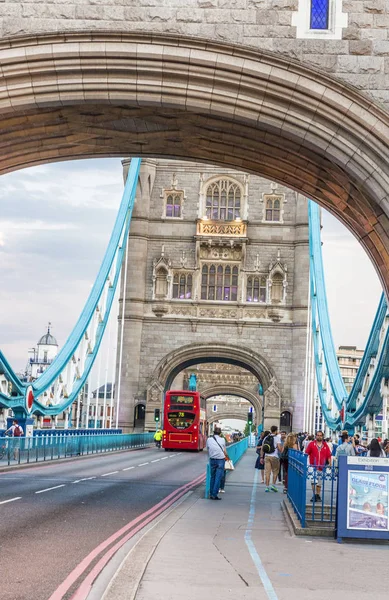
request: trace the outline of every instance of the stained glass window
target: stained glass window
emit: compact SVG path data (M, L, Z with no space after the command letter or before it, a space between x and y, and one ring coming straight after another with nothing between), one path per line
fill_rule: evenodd
M166 198L166 217L179 218L181 217L181 211L183 195L182 193L169 193Z
M238 283L238 278L239 270L237 266L221 265L203 265L202 270L201 293L201 299L206 300L229 301L237 301Z
M183 273L175 272L173 280L173 298L182 299L191 299L192 295L192 275L187 273Z
M329 4L330 0L311 0L311 8L310 29L319 30L327 30L329 26Z
M231 221L240 218L241 202L241 191L238 185L228 180L219 180L209 185L206 192L206 214L208 218L214 220Z

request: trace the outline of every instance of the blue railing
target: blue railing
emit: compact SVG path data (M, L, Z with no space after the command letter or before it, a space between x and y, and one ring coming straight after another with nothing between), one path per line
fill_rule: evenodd
M238 463L241 458L248 448L249 438L247 437L242 440L238 442L231 444L227 445L227 452L229 457L233 462L234 466ZM208 462L206 470L205 494L205 498L209 498L210 488L210 483L211 475L209 462Z
M65 435L61 434L49 436L22 438L0 437L0 465L21 464L59 459L64 458L123 450L147 447L154 443L153 437L155 433L137 433L131 434L85 435Z
M101 435L114 434L112 435L122 434L122 429L110 428L101 429L87 428L83 429L79 428L69 429L59 429L44 428L42 429L33 429L33 436L42 437L49 437L61 435L66 435L64 436L72 435L70 436L79 435ZM0 437L4 435L5 429L0 429Z
M313 466L308 464L308 456L296 450L289 450L288 457L288 483L287 496L303 528L307 527L307 522L314 524L325 524L330 525L335 523L336 515L336 502L338 471L335 465L320 467Z

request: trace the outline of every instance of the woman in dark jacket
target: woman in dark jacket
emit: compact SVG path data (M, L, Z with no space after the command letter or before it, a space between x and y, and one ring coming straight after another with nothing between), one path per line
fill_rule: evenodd
M263 484L265 483L264 476L264 460L261 464L261 455L260 457L261 448L263 441L270 433L270 431L263 431L260 435L256 448L257 457L256 461L255 466L256 469L260 470L261 474L261 483Z

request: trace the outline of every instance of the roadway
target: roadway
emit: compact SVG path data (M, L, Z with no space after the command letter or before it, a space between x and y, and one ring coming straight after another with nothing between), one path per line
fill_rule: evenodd
M46 465L0 473L0 516L1 600L24 600L29 597L38 600L47 600L56 589L90 552L132 520L151 508L178 488L204 473L207 457L205 453L171 452L149 448L74 460L66 463L54 462ZM63 597L70 598L74 587Z

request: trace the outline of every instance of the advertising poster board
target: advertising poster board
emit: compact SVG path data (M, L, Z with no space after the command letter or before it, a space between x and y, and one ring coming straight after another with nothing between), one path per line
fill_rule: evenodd
M389 459L368 457L352 457L340 456L339 461L338 500L337 537L339 543L343 537L371 539L384 539L389 540L389 503L388 499L389 487Z

